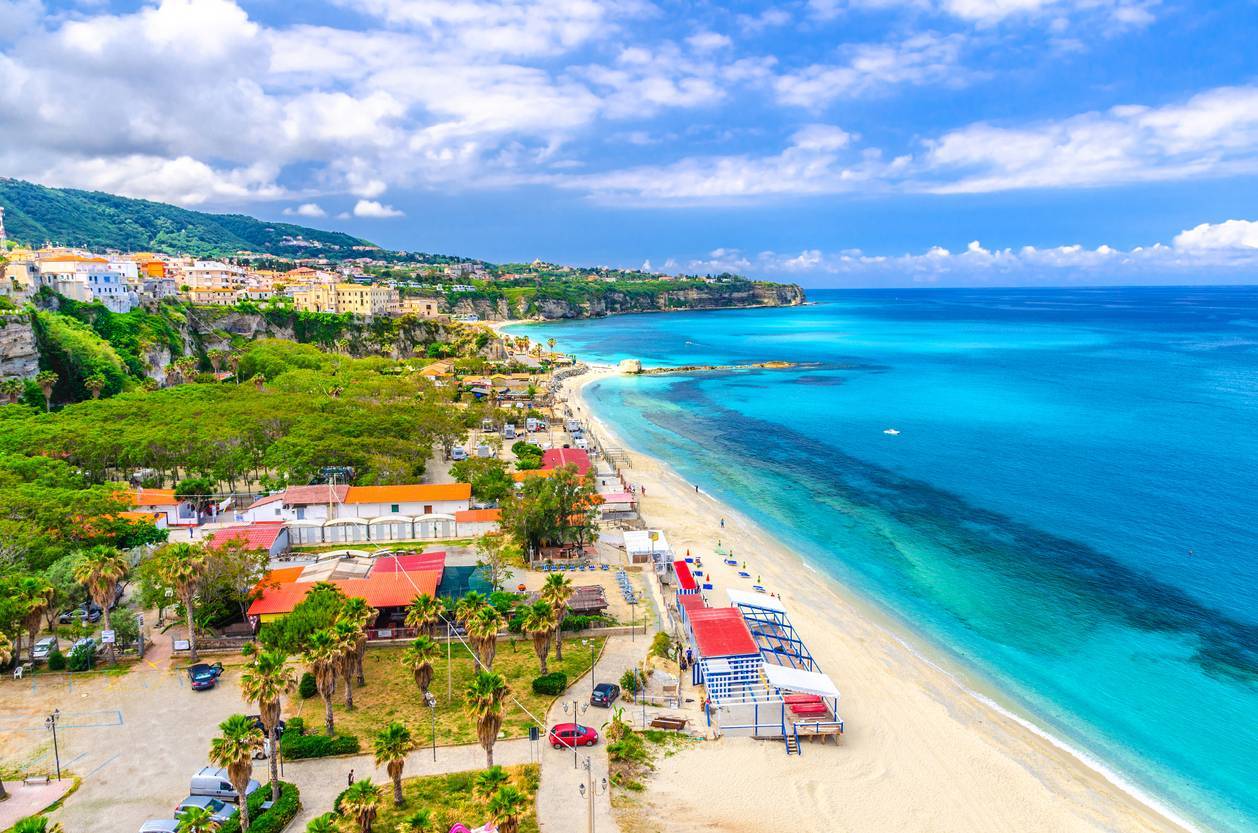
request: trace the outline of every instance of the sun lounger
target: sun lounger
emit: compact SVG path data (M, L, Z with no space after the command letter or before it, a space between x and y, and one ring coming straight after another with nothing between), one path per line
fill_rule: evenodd
M685 557L685 559L684 559L686 563L690 564L694 563L694 558L692 557Z
M714 588L712 583L704 583L701 587L705 590L713 590Z
M828 714L829 710L824 704L819 703L815 704L801 704L791 705L790 709L793 714L800 716L816 716Z
M750 573L745 571L739 571L738 575L742 578L746 578L749 579L750 577Z
M730 558L724 559L724 563L729 566L738 566L738 561L734 559Z
M788 704L799 704L822 703L823 701L821 697L817 695L807 694L792 694L784 696L784 701Z
M766 592L765 588L761 585L753 585L753 590L757 592L764 593Z

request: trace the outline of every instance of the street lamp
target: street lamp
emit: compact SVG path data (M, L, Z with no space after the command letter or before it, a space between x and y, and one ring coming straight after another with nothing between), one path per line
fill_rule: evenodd
M591 693L593 696L596 685L595 675L596 673L596 666L598 655L596 642L588 638L583 638L582 645L589 645L591 650L591 670L590 674L591 680Z
M60 717L60 713L59 709L55 709L46 719L46 726L51 730L54 744L54 752L56 764L56 777L59 782L61 779L61 774L59 756L59 749L57 735L57 725Z
M579 794L588 800L587 810L588 826L588 833L595 833L595 820L594 805L596 795L605 795L608 790L608 782L606 778L602 778L600 784L595 785L593 775L593 770L591 757L587 756L584 765L586 772L587 783L582 783L578 785Z
M578 700L574 698L571 703L571 713L573 718L574 728L580 725L576 722L580 715L586 712L589 708L589 704L580 704ZM574 768L578 768L579 765L578 760L576 738L574 737L570 740L574 756ZM569 703L563 703L563 710L565 714L569 714Z
M436 748L436 712L437 698L430 692L425 692L425 703L430 709L432 721L432 747L433 761L437 761Z

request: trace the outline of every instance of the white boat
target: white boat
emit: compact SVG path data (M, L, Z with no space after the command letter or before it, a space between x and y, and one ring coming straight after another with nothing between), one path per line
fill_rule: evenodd
M888 428L883 431L884 434L893 436L897 436L901 433L899 430L892 428Z

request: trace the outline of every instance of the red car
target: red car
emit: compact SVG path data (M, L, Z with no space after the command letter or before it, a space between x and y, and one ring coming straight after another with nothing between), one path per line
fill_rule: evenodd
M592 746L597 744L599 737L597 732L594 728L573 723L562 723L554 726L549 733L549 740L554 749L572 748L578 746Z

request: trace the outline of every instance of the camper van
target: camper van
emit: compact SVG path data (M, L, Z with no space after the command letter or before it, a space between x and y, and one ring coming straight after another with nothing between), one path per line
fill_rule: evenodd
M516 439L516 426L512 423L506 423L503 428L503 437L507 440L512 440Z
M546 421L536 418L529 417L526 421L526 428L529 433L535 433L541 431L546 430L547 426Z
M488 458L494 455L490 446L482 443L477 446L476 452L476 456L480 458Z
M450 459L453 461L463 461L468 459L467 450L460 446L456 446L450 450Z
M569 433L579 432L581 428L580 423L576 420L571 419L567 420L565 425L566 429Z

